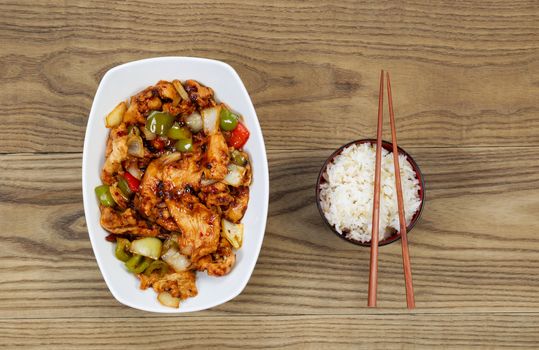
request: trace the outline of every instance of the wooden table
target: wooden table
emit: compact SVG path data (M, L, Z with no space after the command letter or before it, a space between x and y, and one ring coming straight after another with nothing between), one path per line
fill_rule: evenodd
M429 2L283 1L163 1L22 1L8 0L0 4L0 75L2 118L0 125L0 284L0 342L3 348L106 349L130 348L155 349L210 347L246 348L269 347L304 348L499 348L539 347L539 6L536 1L433 3ZM209 57L227 62L238 71L253 99L266 140L271 176L270 208L265 239L256 269L246 289L238 298L212 310L175 316L145 313L121 305L110 294L97 267L88 238L81 196L81 153L87 117L97 85L107 70L126 61L165 55ZM399 242L380 248L379 309L366 308L369 250L341 241L324 226L314 203L314 185L319 168L333 149L350 140L375 136L379 69L391 71L400 144L413 155L425 174L428 195L422 218L409 236L418 309L406 311Z

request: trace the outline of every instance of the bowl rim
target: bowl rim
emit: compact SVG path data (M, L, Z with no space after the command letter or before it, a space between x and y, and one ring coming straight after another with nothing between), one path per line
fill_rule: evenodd
M97 122L96 117L92 117L95 112L97 101L102 89L102 85L112 77L115 72L149 64L157 64L163 62L180 62L184 64L210 64L230 73L238 84L238 88L245 98L247 104L248 114L252 114L253 118L252 122L259 131L259 138L261 151L259 160L262 172L260 176L263 192L260 199L261 211L257 214L260 218L261 237L254 251L256 257L248 266L248 272L242 277L237 289L222 299L189 309L181 308L176 309L172 308L163 309L141 305L131 300L117 290L108 274L104 273L105 267L96 250L97 238L92 228L87 223L88 235L91 242L93 254L103 279L113 297L121 304L139 310L156 313L168 313L177 314L193 312L210 309L234 299L243 292L251 278L259 258L265 235L268 215L269 203L269 167L267 159L267 151L261 126L252 99L239 75L233 67L227 63L222 61L206 58L183 56L164 56L160 57L153 57L130 61L112 67L106 71L98 83L88 115L84 137L81 173L82 171L82 190L85 221L91 219L90 201L94 201L93 189L89 189L90 176L86 171L89 160L91 144L90 136Z
M329 223L321 207L320 192L320 186L322 182L323 175L329 163L346 148L355 144L362 144L367 143L376 144L377 140L375 139L360 139L346 143L335 150L324 162L319 172L317 179L315 191L316 202L319 213L327 227L340 238L346 241L360 246L367 247L371 247L371 241L367 242L363 242L345 236L336 231L334 226ZM421 203L418 209L414 214L409 225L407 227L407 234L409 234L419 219L423 211L425 201L426 193L424 177L419 166L415 161L411 155L399 146L397 146L399 153L405 155L415 172L420 184L420 195ZM379 241L379 246L387 245L396 241L401 238L400 230L384 240ZM392 152L392 143L382 139L382 147Z

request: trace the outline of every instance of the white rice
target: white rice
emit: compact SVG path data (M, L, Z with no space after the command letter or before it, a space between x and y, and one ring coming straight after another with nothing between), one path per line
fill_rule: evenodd
M368 143L358 145L354 144L344 149L342 153L334 158L333 162L329 164L323 176L326 182L321 185L320 197L322 209L328 221L342 235L363 242L371 241L376 146ZM382 153L379 239L382 240L400 229L394 175L393 154L383 148ZM404 155L400 154L399 160L407 226L422 203L419 194L420 185L413 168Z

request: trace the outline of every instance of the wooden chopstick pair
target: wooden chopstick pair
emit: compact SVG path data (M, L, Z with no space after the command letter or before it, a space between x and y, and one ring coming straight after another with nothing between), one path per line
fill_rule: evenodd
M383 114L384 72L382 69L380 79L378 115L376 157L374 187L373 216L371 242L370 267L368 297L368 307L376 307L377 299L378 246L379 242L380 189L381 177L381 161ZM400 174L399 155L397 143L396 130L392 99L389 73L387 71L387 82L388 100L390 119L395 176L395 182L397 194L398 208L402 249L402 255L406 292L407 308L411 309L415 308L415 302L407 237L407 231Z

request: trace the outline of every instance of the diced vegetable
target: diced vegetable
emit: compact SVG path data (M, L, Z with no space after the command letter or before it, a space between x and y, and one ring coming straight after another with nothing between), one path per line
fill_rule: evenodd
M105 122L107 128L113 128L121 124L123 117L124 114L127 110L127 106L125 102L121 102L107 115L105 119L106 124Z
M95 192L100 202L100 204L108 207L112 207L116 204L111 194L110 193L109 186L107 185L100 185L102 186L98 186L95 188Z
M187 152L191 152L193 150L192 139L181 139L176 142L175 147L176 150L183 153Z
M221 108L220 117L220 128L225 131L231 131L235 129L237 127L238 123L238 116L234 114L226 108L222 107L224 108Z
M156 150L158 151L164 149L166 142L162 137L158 137L152 141L151 142L152 147Z
M144 256L136 254L129 258L125 263L126 268L131 272L137 274L143 273L148 266L150 265L151 261L151 259L143 257Z
M173 80L173 82L172 83L175 88L181 97L181 98L185 100L189 100L189 97L181 82L178 80Z
M158 294L157 298L162 305L170 307L178 308L180 303L180 299L176 297L174 297L168 292L162 292Z
M202 110L203 127L206 134L210 134L218 130L220 120L219 116L220 114L221 106L217 106L208 108Z
M190 130L186 127L181 127L178 123L174 123L172 127L168 130L167 136L171 139L177 140L186 139L191 139L192 135Z
M158 272L159 276L163 276L167 273L169 268L168 264L161 260L156 260L151 262L151 263L148 267L144 272L144 274L148 276L155 272Z
M244 146L248 139L250 135L250 134L248 130L242 123L238 123L236 129L234 129L228 142L229 145L237 149L238 149Z
M167 238L163 244L162 251L162 255L163 255L170 249L175 248L177 251L178 246L177 242L178 240L178 236L179 235L173 234L168 238Z
M128 128L128 135L135 135L140 136L140 129L135 125L130 125Z
M133 134L130 134L127 139L128 153L128 154L132 155L136 157L143 158L144 156L144 150L143 141L141 137L137 135Z
M124 172L124 177L128 185L129 189L133 192L137 192L139 191L140 181L128 172Z
M150 113L147 119L145 128L151 132L162 136L166 135L168 131L172 126L174 122L175 117L165 112L154 111Z
M232 163L228 165L228 172L222 182L228 185L230 185L236 187L241 186L243 182L244 176L246 172L246 168Z
M140 255L154 259L158 259L161 255L162 243L158 238L152 237L146 237L141 239L135 240L131 242L130 249L132 253Z
M127 269L131 271L133 269L143 260L143 257L140 255L134 254L136 255L134 255L126 261L125 265Z
M237 150L234 150L231 154L231 156L232 162L236 164L236 165L243 166L247 164L247 159L243 153Z
M132 163L130 163L127 169L126 168L127 172L134 177L139 180L141 179L143 174L136 164Z
M202 116L197 112L195 112L185 118L185 122L190 129L193 133L197 133L203 129L203 123Z
M203 174L201 180L201 186L208 186L213 184L217 182L217 180L213 179L206 179Z
M222 234L230 243L234 248L239 249L242 245L244 228L244 224L236 224L229 221L225 219L222 219Z
M115 254L116 258L124 262L128 261L131 257L129 253L128 253L130 245L130 241L124 238L117 238L116 240L117 244L116 245Z
M188 270L191 265L191 261L187 256L183 255L174 247L170 247L166 252L166 253L162 255L161 259L171 266L176 272L180 272Z
M120 209L124 209L127 208L129 197L125 195L124 194L119 188L117 183L113 183L113 184L109 186L109 192L113 199L116 204Z
M118 187L123 194L126 198L130 198L133 193L129 187L128 183L125 178L120 176L118 179Z
M146 140L150 141L154 140L157 136L157 134L153 133L145 127L141 129L143 130L142 131Z

